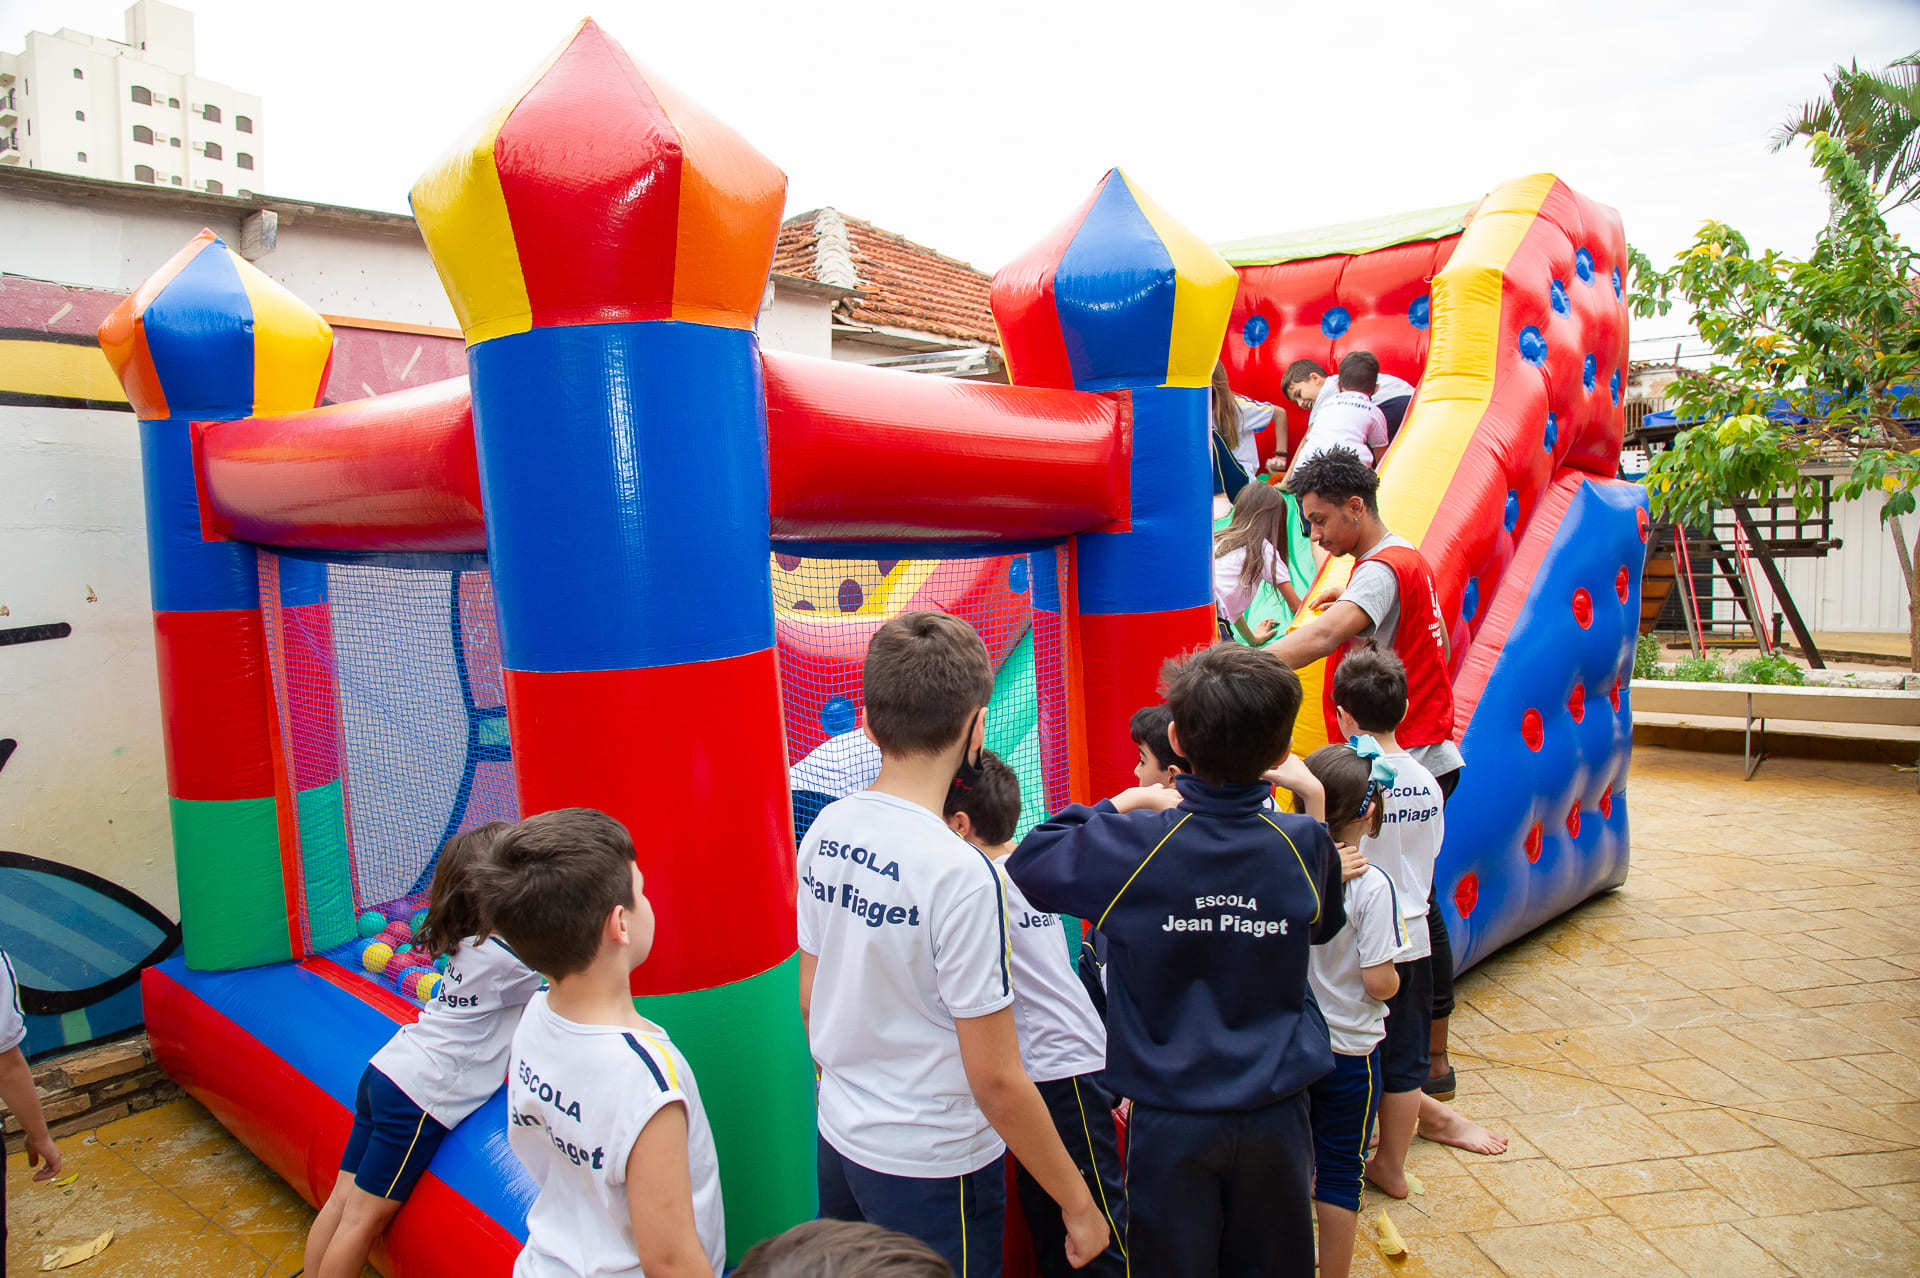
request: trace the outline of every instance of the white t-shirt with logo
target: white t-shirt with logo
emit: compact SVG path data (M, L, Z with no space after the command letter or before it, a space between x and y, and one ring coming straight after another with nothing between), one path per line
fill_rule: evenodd
M1239 445L1230 451L1250 478L1256 478L1260 472L1259 446L1256 435L1273 427L1276 412L1275 405L1236 396L1235 401L1239 419Z
M1365 991L1361 969L1403 959L1404 934L1392 879L1373 866L1344 885L1343 894L1348 924L1325 943L1310 948L1309 982L1327 1025L1332 1049L1343 1056L1367 1056L1384 1037L1387 1007Z
M1399 398L1409 398L1417 391L1413 384L1383 371L1377 375L1375 391L1370 398L1374 404L1381 405ZM1340 393L1337 373L1325 377L1309 414L1310 425L1323 405L1333 395Z
M1358 392L1337 392L1317 400L1308 432L1295 455L1293 465L1297 467L1309 458L1337 447L1348 447L1371 466L1390 441L1385 416L1369 397Z
M561 1278L566 1275L644 1277L635 1246L627 1197L626 1168L635 1141L651 1119L669 1104L681 1103L686 1109L688 1164L697 1237L716 1277L725 1263L725 1229L718 1165L711 1130L690 1065L662 1029L650 1023L644 1028L576 1023L554 1013L543 990L530 1001L513 1040L507 1096L509 1144L540 1189L527 1217L528 1237L514 1267L515 1278Z
M1012 950L1013 1008L1023 1066L1034 1082L1053 1081L1097 1072L1105 1068L1106 1032L1085 988L1074 969L1060 915L1035 911L1019 889L1002 875L1007 893Z
M18 991L18 982L10 960L4 952L0 950L0 1052L8 1052L20 1046L27 1034Z
M810 1050L821 1071L817 1118L821 1136L843 1156L874 1172L924 1178L970 1174L998 1159L1005 1147L972 1096L961 1060L954 1021L996 1013L1013 1002L1006 880L985 854L963 841L932 812L909 801L869 790L832 803L821 812L798 851L798 948L817 959L809 1016Z
M1388 874L1396 888L1408 938L1408 951L1402 957L1403 962L1431 955L1431 941L1427 918L1436 860L1444 836L1444 797L1432 773L1409 753L1402 752L1383 756L1383 761L1396 770L1396 780L1383 796L1381 834L1361 840L1361 850L1370 862Z
M434 996L415 1023L403 1026L369 1061L435 1121L451 1129L486 1101L505 1079L508 1054L524 1006L544 982L499 937L479 942L470 937L457 944Z
M826 739L790 768L790 789L794 791L810 791L836 798L845 797L869 786L878 777L881 761L879 749L862 729L857 728Z

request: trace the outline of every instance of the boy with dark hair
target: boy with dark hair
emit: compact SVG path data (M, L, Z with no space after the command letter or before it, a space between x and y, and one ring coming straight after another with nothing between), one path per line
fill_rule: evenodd
M637 1013L630 991L630 975L650 954L656 925L630 837L624 825L602 812L572 807L529 817L503 835L475 879L491 926L551 987L532 996L514 1035L508 1074L508 1142L540 1188L527 1217L527 1242L515 1265L516 1278L582 1274L719 1275L725 1260L724 1218L714 1142L690 1065L662 1028Z
M1108 1225L1054 1129L1047 1109L1021 1066L1008 948L1006 883L995 865L947 828L941 815L954 782L975 785L992 674L985 647L967 623L945 614L920 611L891 619L871 639L863 671L864 722L882 757L873 786L825 807L800 847L797 909L801 1011L820 1072L818 1172L822 1216L866 1221L918 1237L969 1277L998 1275L1004 1217L1003 1155L1007 1146L1062 1208L1067 1256L1080 1265L1107 1247Z
M1364 394L1381 412L1387 423L1389 440L1397 436L1414 393L1414 387L1403 379L1381 372L1378 359L1370 351L1353 351L1341 359L1337 369L1339 390Z
M1119 1278L1127 1273L1123 1244L1126 1219L1122 1167L1112 1114L1117 1102L1100 1078L1107 1054L1104 1021L1073 971L1060 917L1033 909L1016 886L1008 884L1015 1018L1022 1062L1047 1106L1059 1136L1109 1221L1114 1243L1086 1266L1085 1272ZM946 822L958 835L1000 864L1011 851L1022 808L1018 776L999 756L982 749L977 776L969 785L955 779L945 806ZM1016 1184L1042 1276L1064 1278L1071 1272L1063 1247L1060 1219L1044 1191L1016 1159Z
M1173 750L1168 737L1171 713L1164 703L1141 707L1134 713L1129 724L1130 736L1139 753L1134 775L1141 786L1172 786L1175 776L1192 770L1187 759Z
M1262 775L1286 762L1302 693L1298 677L1265 651L1221 643L1167 665L1170 746L1193 764L1174 790L1135 788L1091 808L1074 805L1032 830L1008 862L1009 876L1038 908L1092 919L1109 941L1108 1083L1134 1102L1128 1136L1129 1257L1138 1273L1162 1276L1311 1275L1313 1268L1310 1135L1305 1088L1333 1067L1327 1028L1307 989L1308 946L1331 938L1344 924L1340 863L1324 825L1308 816L1264 810L1271 788Z
M1447 626L1440 610L1432 569L1417 547L1385 528L1377 507L1378 475L1356 456L1337 449L1296 468L1288 483L1299 499L1311 540L1333 556L1353 555L1355 563L1347 586L1329 602L1310 597L1307 606L1325 611L1277 640L1270 651L1295 670L1327 658L1323 706L1329 739L1343 740L1332 695L1343 657L1367 641L1400 657L1407 682L1408 711L1395 730L1398 740L1435 779L1444 798L1452 793L1463 759L1452 738L1454 711ZM1454 1096L1454 1073L1446 1057L1447 1025L1452 1008L1452 956L1436 894L1430 896L1428 916L1434 986L1429 1093L1444 1101Z

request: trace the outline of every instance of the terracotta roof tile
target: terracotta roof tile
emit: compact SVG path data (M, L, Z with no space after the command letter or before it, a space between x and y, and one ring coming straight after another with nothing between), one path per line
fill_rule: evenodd
M853 322L926 333L997 346L998 340L988 303L990 276L967 264L861 220L834 214L832 210L814 210L788 219L781 226L773 268L778 273L819 281L822 234L840 235L836 222L844 227L845 249L854 269L860 295L836 304L838 315Z

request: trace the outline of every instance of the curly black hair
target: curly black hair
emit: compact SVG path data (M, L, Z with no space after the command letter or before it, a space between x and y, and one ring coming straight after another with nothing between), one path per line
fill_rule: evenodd
M1355 496L1360 497L1369 513L1377 514L1378 477L1373 468L1349 447L1335 446L1312 456L1296 465L1286 487L1297 497L1312 494L1336 506Z

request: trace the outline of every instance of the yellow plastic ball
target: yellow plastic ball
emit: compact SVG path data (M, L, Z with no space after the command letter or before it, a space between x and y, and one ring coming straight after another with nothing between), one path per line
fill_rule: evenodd
M362 964L368 972L375 975L382 974L388 962L393 956L394 951L387 944L380 942L373 942L362 953Z

